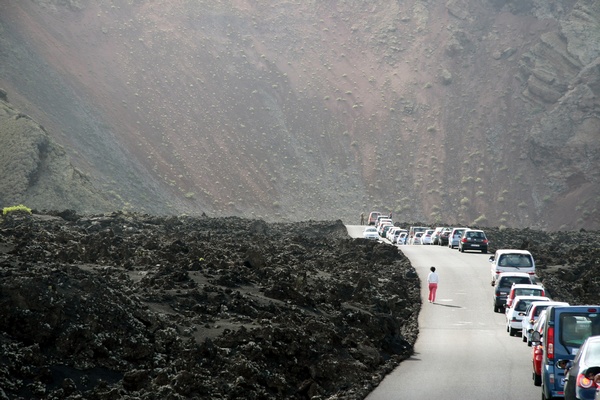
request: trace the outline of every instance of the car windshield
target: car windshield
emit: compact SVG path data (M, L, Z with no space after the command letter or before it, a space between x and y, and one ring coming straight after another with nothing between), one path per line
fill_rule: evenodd
M589 336L600 334L600 314L596 313L588 314L579 314L563 312L560 316L560 320L562 327L560 338L560 342L565 346L576 347L580 347Z
M505 254L500 256L499 264L500 266L519 267L532 267L532 261L530 256L525 254Z
M468 232L467 235L468 237L473 238L481 238L481 239L485 238L483 232Z
M515 309L517 311L526 311L530 303L535 300L522 299L522 300L517 303L519 304L516 304Z
M367 232L377 232L376 228L368 228L364 230Z

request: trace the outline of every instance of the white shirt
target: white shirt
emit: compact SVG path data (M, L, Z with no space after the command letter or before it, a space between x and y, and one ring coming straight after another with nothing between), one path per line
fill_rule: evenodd
M439 278L437 273L435 272L430 272L427 278L427 282L430 283L437 283L439 282Z

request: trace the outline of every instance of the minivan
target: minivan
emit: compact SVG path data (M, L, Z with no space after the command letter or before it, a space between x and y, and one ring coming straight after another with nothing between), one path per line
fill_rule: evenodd
M541 343L543 348L541 371L541 377L542 399L548 399L564 396L565 373L564 368L568 361L572 361L584 341L590 336L600 335L600 305L588 305L586 306L550 306L546 311L546 320L542 332L532 331L531 338L533 344Z
M535 263L533 257L529 251L516 249L498 249L493 256L488 259L491 264L491 268L492 284L493 286L499 274L505 272L517 272L528 273L532 278L535 274Z

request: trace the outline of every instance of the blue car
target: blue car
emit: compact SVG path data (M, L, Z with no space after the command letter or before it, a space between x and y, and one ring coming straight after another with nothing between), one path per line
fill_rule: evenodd
M590 306L550 306L546 311L546 320L543 327L543 333L537 332L532 332L532 344L542 344L543 352L541 364L541 376L542 400L547 400L565 397L565 369L574 359L578 351L588 337L600 335L600 304Z

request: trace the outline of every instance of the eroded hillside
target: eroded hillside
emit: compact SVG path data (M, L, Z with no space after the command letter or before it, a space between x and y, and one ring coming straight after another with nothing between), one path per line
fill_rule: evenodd
M372 209L394 212L407 220L486 225L527 226L554 229L595 228L599 227L599 104L600 6L593 1L481 1L332 2L178 1L73 1L39 0L5 4L0 15L0 82L14 105L40 123L66 150L75 166L88 175L100 192L110 193L116 207L163 213L199 213L296 220L341 218L348 223L357 222L358 213Z

